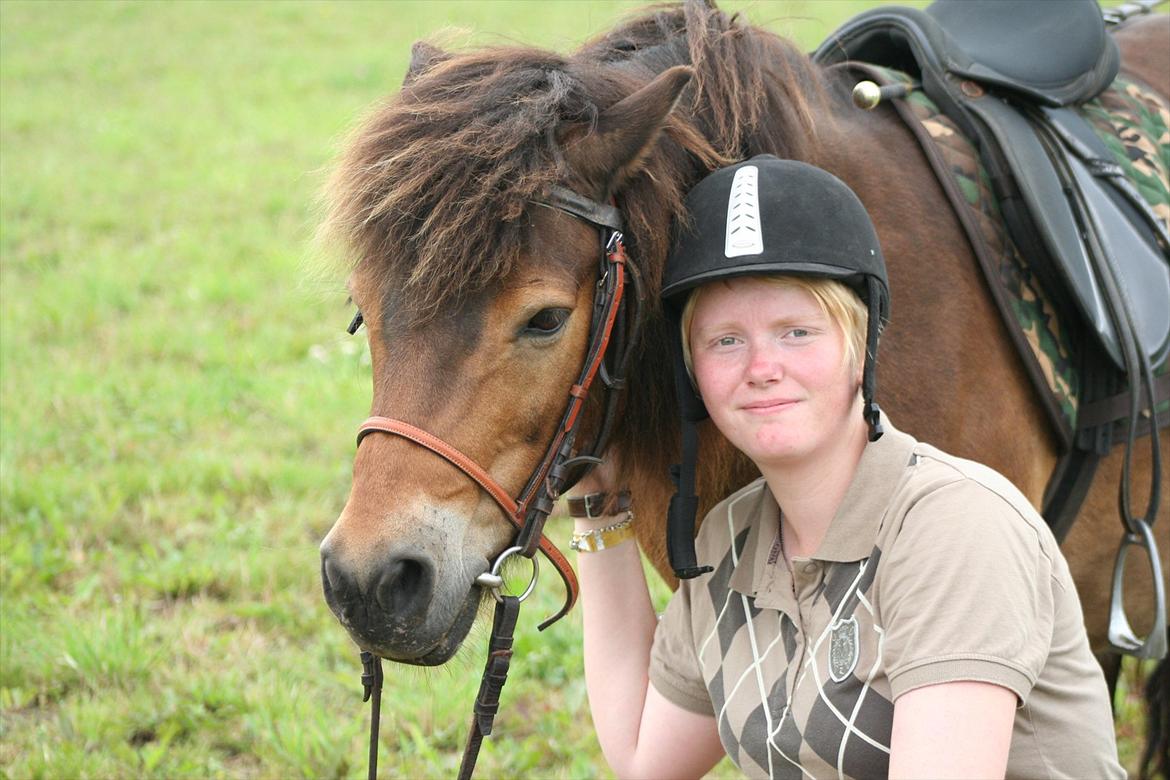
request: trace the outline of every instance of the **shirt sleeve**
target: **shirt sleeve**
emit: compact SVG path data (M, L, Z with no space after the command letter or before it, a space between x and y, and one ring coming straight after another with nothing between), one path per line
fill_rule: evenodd
M666 699L688 711L703 715L714 715L713 708L697 656L692 628L691 603L692 581L684 580L671 598L656 628L651 653L649 676L651 683Z
M1037 680L1049 654L1054 627L1053 556L1060 553L1044 544L1041 529L990 488L966 478L936 489L918 501L906 515L885 561L879 596L885 632L882 654L894 698L921 686L958 681L991 682L1013 691L1022 705Z

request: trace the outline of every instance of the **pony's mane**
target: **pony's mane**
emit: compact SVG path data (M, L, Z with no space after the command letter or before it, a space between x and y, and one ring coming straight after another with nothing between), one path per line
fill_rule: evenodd
M692 65L696 74L656 149L646 157L642 171L617 194L627 222L627 235L654 301L668 246L670 216L681 213L684 192L707 170L761 152L812 160L816 154L809 102L821 99L823 89L805 56L775 35L750 27L699 0L654 8L590 42L569 58L531 48L497 47L439 56L410 75L400 93L375 111L354 132L329 183L325 234L348 248L353 264L376 271L383 284L400 291L411 320L421 320L508 275L524 247L532 199L553 183L571 178L560 133L567 128L592 125L606 108L672 65Z

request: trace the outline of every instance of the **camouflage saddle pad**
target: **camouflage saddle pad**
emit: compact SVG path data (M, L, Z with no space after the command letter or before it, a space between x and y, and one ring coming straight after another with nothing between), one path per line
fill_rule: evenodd
M1078 413L1082 407L1084 352L1090 346L1078 340L1053 303L1053 291L1046 288L1009 234L993 187L975 146L924 92L913 89L906 98L893 102L902 117L913 130L953 206L981 264L986 281L1051 420L1067 444L1078 429ZM1159 220L1170 229L1170 104L1146 85L1119 75L1105 91L1077 108L1114 157ZM884 84L915 82L908 74L879 66L854 64L867 77ZM1159 377L1170 373L1170 360L1164 361L1155 372Z

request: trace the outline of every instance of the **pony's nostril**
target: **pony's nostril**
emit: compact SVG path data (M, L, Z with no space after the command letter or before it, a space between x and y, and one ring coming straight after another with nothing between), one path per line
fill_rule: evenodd
M431 565L427 561L405 557L392 559L379 581L375 590L375 595L378 602L387 613L402 617L425 607L430 600L433 580Z
M338 617L345 621L352 621L360 617L357 610L361 604L361 598L355 598L358 594L357 584L344 567L330 560L328 556L323 554L321 574L323 590L326 602Z
M335 596L343 597L351 590L352 582L342 569L328 559L324 557L322 564L323 583L327 591L332 591Z

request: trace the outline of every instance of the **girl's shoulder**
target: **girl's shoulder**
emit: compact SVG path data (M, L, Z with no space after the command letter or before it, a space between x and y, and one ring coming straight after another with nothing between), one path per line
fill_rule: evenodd
M995 470L979 462L946 453L931 445L917 442L906 478L888 508L885 529L899 535L912 529L914 536L933 537L940 535L975 536L985 540L998 537L1015 538L1036 546L1049 558L1058 556L1056 542L1043 518L1027 498L1011 481Z
M1004 504L1029 521L1034 520L1043 525L1043 521L1029 500L1010 480L994 469L980 462L952 455L926 443L916 442L907 489L920 496L942 490L954 496L960 501L973 501L979 504L997 505Z

